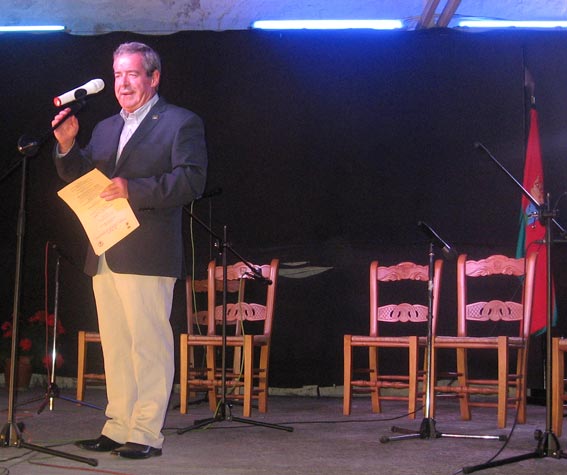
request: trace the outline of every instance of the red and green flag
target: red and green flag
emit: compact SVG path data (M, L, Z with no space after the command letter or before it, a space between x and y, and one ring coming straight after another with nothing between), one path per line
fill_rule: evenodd
M523 257L529 252L538 252L536 267L534 298L532 310L531 328L530 334L541 333L546 328L547 316L547 249L544 243L546 230L539 218L538 209L526 196L522 196L520 223L520 228L516 253L517 257ZM544 181L537 111L533 106L530 111L530 120L524 168L523 187L541 204L545 202L544 191Z

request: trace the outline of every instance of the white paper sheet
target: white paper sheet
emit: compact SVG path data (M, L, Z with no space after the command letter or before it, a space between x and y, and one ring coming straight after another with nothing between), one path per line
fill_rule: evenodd
M58 194L70 207L78 217L96 254L100 255L117 243L137 228L139 224L127 200L123 198L107 201L100 198L100 194L106 186L111 183L110 179L96 168L61 189Z

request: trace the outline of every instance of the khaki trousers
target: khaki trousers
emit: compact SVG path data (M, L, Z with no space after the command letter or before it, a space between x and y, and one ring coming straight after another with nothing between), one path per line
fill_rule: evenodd
M147 276L115 273L110 270L103 255L99 259L99 267L97 275L93 277L93 288L95 296L104 360L108 403L106 409L107 421L101 433L119 443L133 442L158 448L162 448L163 440L162 428L172 387L174 374L174 357L173 334L169 320L173 297L173 290L176 279L172 277Z

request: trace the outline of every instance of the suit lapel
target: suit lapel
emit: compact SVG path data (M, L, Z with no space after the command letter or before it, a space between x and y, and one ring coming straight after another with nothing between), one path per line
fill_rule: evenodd
M116 163L116 153L121 132L124 125L124 122L120 115L116 115L113 119L113 121L108 128L108 132L107 134L109 147L108 148L109 152L107 157L103 160L102 159L99 167L108 177L112 177L114 175Z
M148 113L124 147L114 173L116 174L124 165L128 160L131 154L131 152L136 146L139 143L151 132L158 123L165 108L165 102L161 98Z

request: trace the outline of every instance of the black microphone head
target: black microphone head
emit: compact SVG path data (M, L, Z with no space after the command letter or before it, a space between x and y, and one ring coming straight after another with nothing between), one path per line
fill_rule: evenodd
M443 255L444 253L445 258L449 260L456 259L458 255L458 253L456 249L452 247L443 247L442 249Z
M40 145L38 141L34 138L24 135L18 140L17 147L18 150L22 155L30 157L36 155L39 150Z
M455 258L458 254L456 250L446 242L426 223L422 221L418 221L418 225L425 235L429 238L431 243L441 249L445 257L449 259Z

